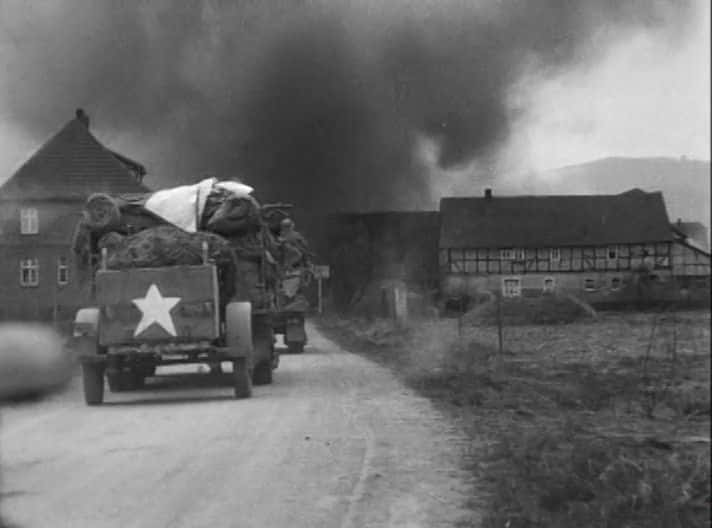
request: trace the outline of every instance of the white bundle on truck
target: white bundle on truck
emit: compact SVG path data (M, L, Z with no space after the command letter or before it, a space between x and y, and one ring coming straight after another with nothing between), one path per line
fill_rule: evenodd
M219 182L216 178L207 178L196 184L176 187L157 191L148 197L144 205L145 209L163 218L174 225L188 232L195 232L200 229L200 224L208 197L217 190L224 190L236 198L245 198L252 193L253 188L242 183L230 181Z
M122 224L136 223L138 215L139 228L147 227L146 222L150 225L157 225L161 223L169 223L187 232L200 231L205 220L204 216L207 203L212 205L211 213L215 211L215 202L236 201L255 201L250 195L254 188L241 183L232 181L219 181L215 178L208 178L194 184L159 190L149 194L113 197L103 194L95 194L89 197L85 209L86 223L92 231L113 230L121 230ZM157 218L164 222L156 222ZM154 221L149 221L152 216Z

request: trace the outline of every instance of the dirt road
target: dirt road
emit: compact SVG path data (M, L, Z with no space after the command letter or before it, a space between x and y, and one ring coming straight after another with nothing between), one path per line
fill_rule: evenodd
M309 327L312 342L303 356L283 356L272 386L256 388L252 400L233 400L229 386L205 385L206 378L194 375L162 376L152 382L153 390L109 395L104 407L85 407L77 379L68 390L44 401L5 407L1 412L2 517L24 528L93 527L239 527L427 527L452 526L465 513L461 508L468 492L467 476L457 467L464 439L432 406L399 383L388 370L342 350Z

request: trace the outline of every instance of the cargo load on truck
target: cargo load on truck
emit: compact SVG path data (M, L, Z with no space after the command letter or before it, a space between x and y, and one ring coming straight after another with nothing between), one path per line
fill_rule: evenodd
M89 197L73 243L79 266L89 272L96 306L79 311L75 323L77 337L88 346L89 352L82 355L85 375L85 397L88 403L102 403L104 369L112 391L140 385L155 372L155 367L162 364L207 362L218 370L221 361L231 361L235 364L236 396L244 397L250 393L246 377L256 383L270 383L279 359L274 347L273 315L278 312L282 272L281 243L272 228L275 215L283 214L283 205L261 206L251 194L252 188L238 182L222 182L210 177L196 184L139 195L111 196L98 193Z
M264 208L250 194L253 188L237 182L221 182L212 177L194 185L178 187L140 195L111 196L104 194L93 194L85 203L84 216L77 229L74 246L80 270L91 270L97 268L102 250L107 251L107 269L121 269L196 264L201 261L203 243L207 243L210 258L217 264L221 283L227 290L263 308L273 307L277 301L274 294L265 293L276 288L281 272L280 245L262 214ZM257 288L263 277L266 287Z

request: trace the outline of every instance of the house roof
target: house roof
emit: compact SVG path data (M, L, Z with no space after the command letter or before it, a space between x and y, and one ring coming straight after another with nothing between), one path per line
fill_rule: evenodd
M19 168L15 173L0 189L0 199L83 199L95 192L103 192L111 194L143 193L150 190L139 181L146 170L141 164L113 152L102 145L90 132L87 118L78 110L76 118L70 121Z
M440 248L468 248L549 247L583 245L597 245L667 241L672 240L672 234L662 194L658 192L647 193L637 188L618 195L570 195L443 198L440 203L441 219Z
M707 229L702 223L698 222L683 222L679 220L676 222L671 224L672 229L681 236L694 238L695 236L704 235L706 234Z
M671 224L671 228L676 236L698 248L709 252L707 229L705 225L699 222L683 222L679 220L675 223Z

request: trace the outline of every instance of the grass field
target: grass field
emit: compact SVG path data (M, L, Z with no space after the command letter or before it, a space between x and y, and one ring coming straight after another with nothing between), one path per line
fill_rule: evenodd
M325 317L319 325L330 336L360 353L393 367L405 381L462 421L472 438L474 447L467 463L487 492L472 499L474 507L487 509L487 527L686 527L710 525L710 312L667 312L647 313L607 313L593 319L565 324L508 325L503 328L503 353L499 353L497 327L466 319L413 321L400 328L387 321Z

